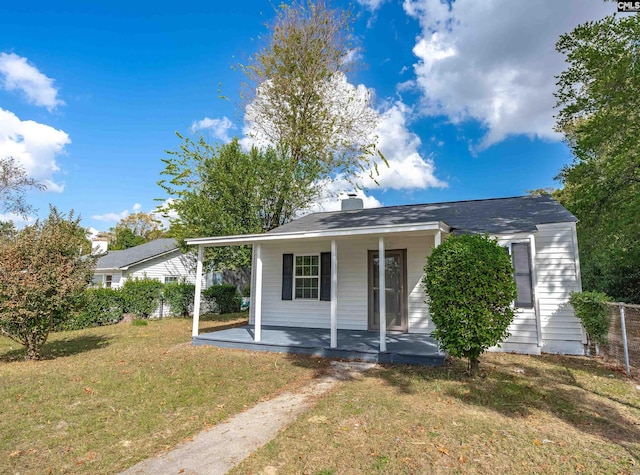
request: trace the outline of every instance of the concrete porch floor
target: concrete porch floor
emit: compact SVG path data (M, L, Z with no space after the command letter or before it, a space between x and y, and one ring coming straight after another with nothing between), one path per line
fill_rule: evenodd
M242 326L209 333L204 333L192 338L193 345L209 345L226 348L305 354L335 359L356 360L380 363L394 363L439 366L443 364L445 355L441 354L434 339L425 334L387 333L387 352L379 352L379 333L375 331L347 330L338 330L338 348L330 348L330 331L326 329L287 327L263 326L261 342L254 342L254 325Z

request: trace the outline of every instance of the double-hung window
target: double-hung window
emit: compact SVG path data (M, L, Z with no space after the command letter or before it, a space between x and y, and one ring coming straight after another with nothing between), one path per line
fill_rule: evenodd
M509 247L514 271L514 278L517 290L517 296L514 303L515 307L524 308L531 308L534 304L534 298L532 274L531 254L530 243L528 242L512 242Z
M319 255L296 255L294 265L294 291L295 299L319 299L319 286L320 274Z

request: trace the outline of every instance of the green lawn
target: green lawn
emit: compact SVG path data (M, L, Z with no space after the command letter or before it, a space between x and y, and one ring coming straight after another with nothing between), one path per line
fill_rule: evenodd
M25 361L22 346L0 337L0 473L116 473L193 435L279 392L306 384L324 370L326 362L308 358L190 346L191 320L166 319L139 326L125 324L51 335L42 352L44 360L36 362ZM247 322L245 313L211 321L201 321L201 331Z
M474 474L585 473L640 474L640 390L636 389L639 381L628 381L621 372L611 370L597 361L584 358L551 356L535 357L505 354L489 354L482 358L483 377L473 380L463 377L465 363L459 361L444 368L389 366L373 370L357 380L346 382L276 438L237 467L233 474L408 474L455 473Z
M465 363L459 361L442 368L398 366L378 367L355 380L340 382L332 392L320 399L314 408L236 468L234 474L320 474L525 473L640 473L640 393L635 382L594 359L554 356L534 357L491 353L482 357L483 376L473 380L464 376ZM127 324L52 335L43 352L44 362L23 362L24 350L9 340L0 338L0 473L116 473L282 391L298 388L328 371L326 360L267 353L190 346L190 320L169 319L138 326ZM232 315L218 320L201 322L201 332L246 322L245 315Z

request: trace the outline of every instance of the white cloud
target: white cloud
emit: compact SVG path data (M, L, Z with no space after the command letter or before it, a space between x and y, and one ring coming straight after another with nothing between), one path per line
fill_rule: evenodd
M437 178L435 174L435 164L432 157L423 157L420 151L422 143L418 135L410 131L407 125L407 117L411 115L411 110L403 103L398 101L381 114L381 120L377 128L378 146L388 162L388 167L381 163L378 168L379 174L376 178L380 188L402 190L436 188L447 188L447 183ZM374 180L368 176L362 175L359 180L365 188L373 188L377 186Z
M64 131L30 120L22 121L13 113L0 108L0 157L14 157L24 168L27 175L45 184L48 191L63 192L64 184L56 183L53 179L53 175L60 170L56 160L57 156L64 153L64 147L72 141Z
M120 212L111 212L103 214L97 215L92 215L91 218L98 221L111 222L115 223L126 217L130 214L129 210L124 210Z
M450 4L441 0L405 0L403 5L406 12L420 21L422 31L413 50L419 61L414 66L418 84L424 96L423 113L435 115L446 115L454 124L471 119L479 121L486 129L486 134L478 145L481 150L514 135L525 135L556 141L561 137L553 131L555 78L564 68L563 57L555 51L555 44L560 34L570 31L580 23L600 18L616 10L612 3L587 0L556 1L548 0L527 3L526 11L515 6L511 0L497 0L490 2L480 2L472 0L457 0Z
M131 207L131 209L126 209L119 212L110 212L102 214L96 214L91 216L92 219L103 222L115 224L121 220L135 213L144 212L140 203L134 203ZM171 199L167 199L160 205L147 213L160 223L160 227L168 229L170 223L169 219L177 218L177 214L172 209L168 212L168 218L164 217L167 212L163 211L164 208L174 200Z
M111 212L99 215L92 215L91 218L98 221L109 222L115 223L127 217L131 214L139 212L142 208L141 204L135 203L131 208L131 210L127 209L119 212Z
M36 221L36 217L27 216L23 216L18 214L12 213L0 213L0 221L12 221L16 228L20 229L27 225L32 224Z
M382 4L386 2L386 0L357 0L358 3L372 12L376 11Z
M207 130L211 136L224 142L228 142L232 139L229 135L229 131L235 129L236 127L225 115L220 119L214 119L207 117L199 121L194 121L190 129L194 133L200 130Z
M44 106L50 111L61 105L65 104L63 101L57 98L58 91L54 86L54 80L41 73L36 67L28 63L27 58L21 57L13 53L0 53L0 73L3 77L3 88L9 91L19 90L23 92L29 102L38 106Z

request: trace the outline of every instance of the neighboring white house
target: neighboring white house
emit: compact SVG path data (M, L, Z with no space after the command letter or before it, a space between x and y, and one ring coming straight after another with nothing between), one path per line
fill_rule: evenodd
M386 351L387 332L428 333L434 329L422 284L423 270L428 255L448 234L469 233L486 233L496 237L512 256L518 292L516 316L510 328L511 337L502 345L502 350L534 354L545 352L573 354L583 354L584 332L568 301L571 292L582 290L576 233L576 218L549 196L521 197L362 209L362 201L352 198L343 203L343 211L310 214L264 234L188 239L187 244L198 245L200 259L206 246L253 245L250 323L255 325L255 340L260 342L261 326L323 328L331 331L331 347L337 347L337 329L380 331L380 351ZM198 302L196 300L193 335L198 336Z
M156 279L163 283L183 281L195 284L195 274L194 263L189 261L189 257L181 252L173 238L163 238L124 250L109 251L103 256L98 259L93 279L93 284L113 288L120 288L127 279L148 277Z

